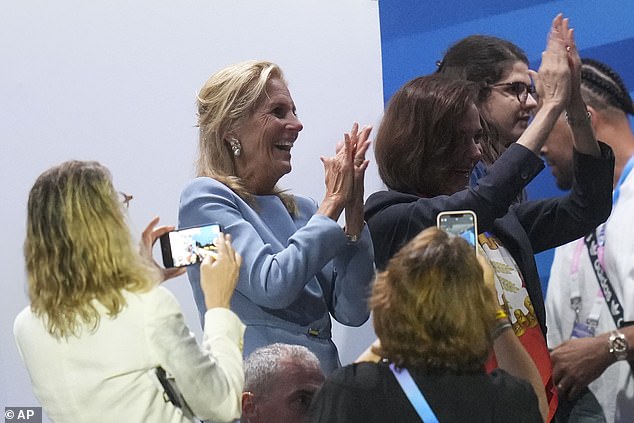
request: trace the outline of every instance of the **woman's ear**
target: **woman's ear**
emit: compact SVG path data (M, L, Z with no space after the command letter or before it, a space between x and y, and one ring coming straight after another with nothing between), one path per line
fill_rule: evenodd
M242 146L239 139L238 138L234 136L228 135L225 139L225 140L229 145L235 157L239 157L241 154L242 150Z

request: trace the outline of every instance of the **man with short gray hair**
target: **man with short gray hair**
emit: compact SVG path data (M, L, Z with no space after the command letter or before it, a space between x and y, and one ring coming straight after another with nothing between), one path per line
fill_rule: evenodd
M255 349L247 358L244 364L245 376L245 382L242 397L242 423L264 423L283 422L304 423L309 421L309 407L313 397L325 380L318 358L304 346L276 343Z

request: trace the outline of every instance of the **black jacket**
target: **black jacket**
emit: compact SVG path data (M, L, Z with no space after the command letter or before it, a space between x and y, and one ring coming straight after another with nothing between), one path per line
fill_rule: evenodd
M438 212L449 210L474 210L477 216L479 233L487 231L498 237L504 246L509 250L521 271L528 292L544 335L546 331L544 302L534 254L567 243L588 233L610 215L614 159L612 151L606 144L600 143L602 155L598 158L574 152L574 180L572 189L567 195L560 197L512 204L518 194L544 167L542 160L529 150L518 144L512 144L507 150L488 170L488 174L478 181L478 185L448 196L425 198L395 191L381 191L370 195L365 206L365 217L371 233L375 252L375 262L378 269L383 269L392 255L422 230L430 226L435 226Z

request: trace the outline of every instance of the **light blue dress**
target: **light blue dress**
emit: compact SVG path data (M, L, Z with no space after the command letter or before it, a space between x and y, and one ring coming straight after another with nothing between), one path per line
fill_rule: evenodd
M299 211L298 216L291 216L277 195L256 196L257 210L250 206L225 185L211 178L199 177L190 182L182 192L179 213L179 228L211 223L220 223L225 233L231 234L233 246L243 258L238 284L230 306L247 327L244 339L244 357L258 347L277 342L304 345L317 355L326 374L340 366L336 347L331 339L331 315L343 325L358 326L364 323L369 316L368 300L374 273L373 247L368 229L364 227L359 242L351 246L337 221L322 215L316 215L317 204L311 199L295 195ZM206 309L200 284L199 265L188 267L188 275L201 318Z

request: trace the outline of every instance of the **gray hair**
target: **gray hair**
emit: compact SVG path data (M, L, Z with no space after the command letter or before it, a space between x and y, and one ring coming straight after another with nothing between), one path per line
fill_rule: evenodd
M282 370L282 363L292 361L300 362L308 367L320 368L320 364L319 360L314 353L304 346L279 343L274 343L257 349L250 353L244 364L245 378L244 391L251 392L256 395L263 395L270 387L272 383Z

